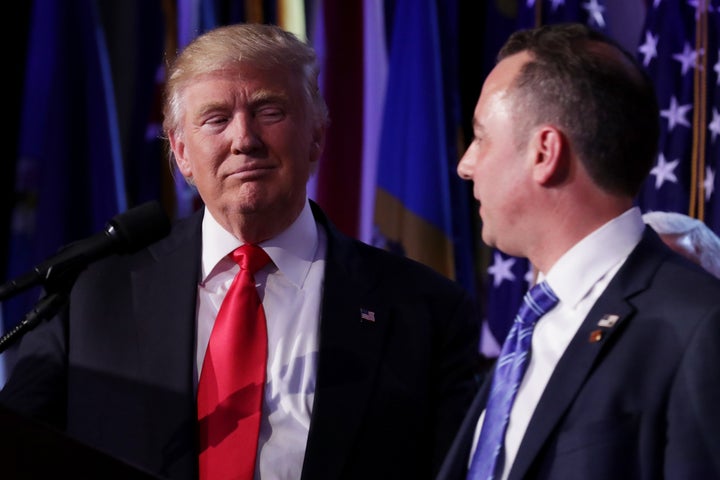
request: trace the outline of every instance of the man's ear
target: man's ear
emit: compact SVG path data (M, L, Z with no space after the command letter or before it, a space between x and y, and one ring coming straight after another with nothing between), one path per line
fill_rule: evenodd
M179 171L186 178L192 178L192 169L190 164L185 155L185 145L182 136L173 131L168 133L168 138L173 154L173 156Z
M328 129L323 125L318 125L313 131L312 137L311 152L311 162L318 160L324 149L326 130Z
M534 155L533 164L533 179L540 184L545 185L561 181L565 176L567 169L566 160L568 153L567 144L564 136L561 131L554 126L550 125L541 125L535 132L532 138L530 146Z

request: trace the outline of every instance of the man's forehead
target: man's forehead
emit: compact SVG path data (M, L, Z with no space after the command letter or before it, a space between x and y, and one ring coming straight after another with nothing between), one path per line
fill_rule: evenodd
M497 63L488 76L486 80L485 84L498 88L495 84L505 88L512 82L525 64L533 58L528 51L522 51L506 57Z
M522 68L531 58L529 54L523 51L507 57L500 61L491 71L487 77L483 85L477 107L477 110L481 110L486 107L493 108L495 103L504 99L507 94L510 87Z

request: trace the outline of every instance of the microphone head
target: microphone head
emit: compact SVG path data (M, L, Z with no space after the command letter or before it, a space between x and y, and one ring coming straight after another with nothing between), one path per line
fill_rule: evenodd
M166 236L170 230L170 220L161 206L157 201L150 201L128 210L113 217L108 223L106 233L117 240L117 246L121 251L130 253L138 250Z

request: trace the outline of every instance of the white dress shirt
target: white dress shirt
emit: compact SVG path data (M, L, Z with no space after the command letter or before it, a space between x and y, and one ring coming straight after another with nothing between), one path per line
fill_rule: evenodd
M314 396L318 349L318 332L326 249L326 236L324 230L315 223L308 201L298 218L286 231L274 238L259 244L273 261L254 275L267 320L268 344L267 374L258 449L258 467L254 478L266 480L295 480L300 477L305 451ZM215 319L223 299L240 267L227 255L241 245L240 241L221 227L206 208L202 228L202 278L198 287L197 331L195 386L200 374L205 353Z
M553 265L547 274L539 273L537 282L545 280L559 298L558 305L538 320L533 333L530 360L513 404L506 433L504 447L505 457L502 480L507 479L526 429L543 392L559 360L592 307L640 240L645 226L639 209L634 207L588 235L569 250ZM476 447L484 415L484 411L477 423L471 457Z

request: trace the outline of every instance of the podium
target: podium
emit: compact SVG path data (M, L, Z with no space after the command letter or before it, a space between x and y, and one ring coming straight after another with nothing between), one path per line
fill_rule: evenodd
M52 478L92 479L115 480L161 480L161 478L104 453L69 437L60 432L40 423L20 415L0 406L0 478L11 480L36 480Z

